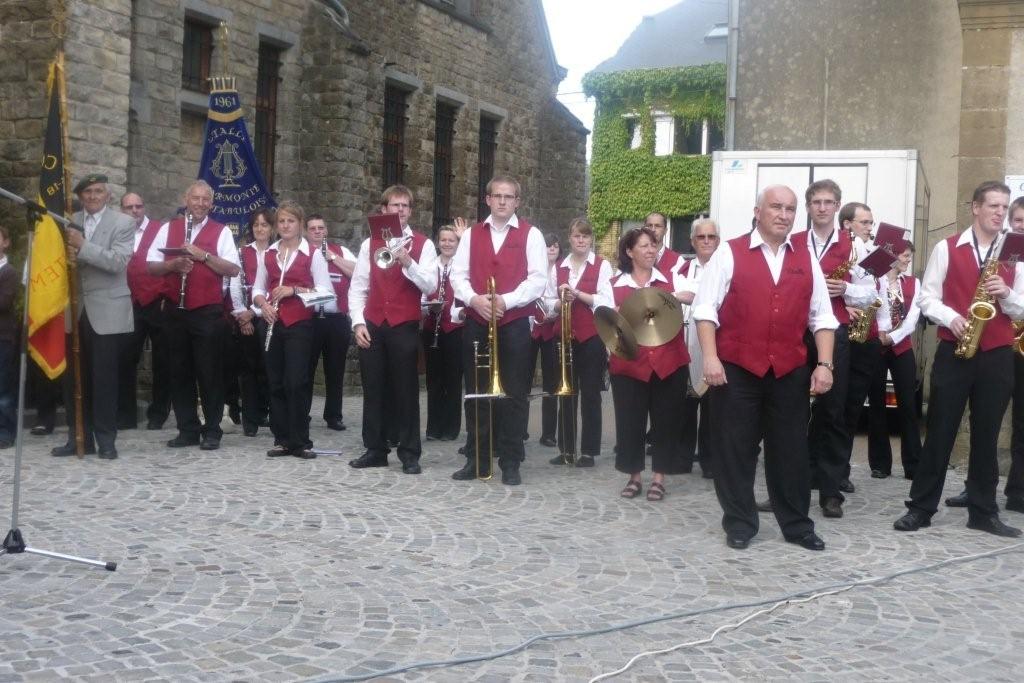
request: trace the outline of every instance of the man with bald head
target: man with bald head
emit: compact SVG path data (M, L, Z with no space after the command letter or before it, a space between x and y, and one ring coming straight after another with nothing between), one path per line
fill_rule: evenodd
M809 518L810 478L807 450L808 393L825 394L832 386L832 349L837 321L832 311L824 275L804 241L789 239L797 209L796 195L786 186L771 186L760 192L754 212L756 229L721 246L709 260L692 307L704 359L704 374L708 388L712 441L716 459L713 471L728 547L746 549L759 527L753 489L759 442L764 441L766 481L774 511L785 540L811 550L824 550L824 542L815 534L813 521ZM807 366L803 334L809 328L813 334L819 361L812 372Z
M133 305L134 331L127 347L121 355L118 419L119 429L135 428L137 420L137 369L146 339L151 340L152 400L147 409L147 429L161 429L170 412L170 377L166 339L165 306L165 278L148 274L147 263L148 251L161 225L147 216L143 198L138 193L128 192L121 199L121 212L132 217L135 224L134 239L134 251L127 268L127 280Z

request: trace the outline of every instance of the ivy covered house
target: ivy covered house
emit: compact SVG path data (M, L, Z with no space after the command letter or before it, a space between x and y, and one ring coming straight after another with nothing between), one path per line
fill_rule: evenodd
M693 253L689 241L689 227L696 217L709 211L712 151L723 148L726 74L727 0L686 0L654 16L646 17L616 53L583 78L585 95L596 98L592 153L589 215L599 235L600 252L611 257L621 232L641 224L645 215L655 210L669 217L668 245L681 253Z

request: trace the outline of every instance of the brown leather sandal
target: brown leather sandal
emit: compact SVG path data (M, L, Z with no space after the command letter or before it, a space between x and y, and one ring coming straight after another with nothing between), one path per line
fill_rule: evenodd
M642 492L642 485L640 481L630 480L620 493L620 496L624 498L631 499L636 497Z
M663 500L666 492L664 485L660 482L654 481L649 486L646 497L648 501L655 502Z

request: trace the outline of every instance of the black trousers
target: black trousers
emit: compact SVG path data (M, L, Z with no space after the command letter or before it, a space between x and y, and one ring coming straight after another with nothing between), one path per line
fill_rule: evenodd
M693 462L698 456L702 472L712 471L713 465L713 448L711 444L711 423L709 413L710 400L707 391L702 397L696 397L687 395L683 403L683 412L681 440L681 454L684 471L692 469Z
M385 458L389 452L388 439L389 425L398 425L398 456L402 463L416 463L421 454L419 407L419 383L417 366L419 338L417 321L410 321L393 327L386 324L379 327L367 321L367 330L371 337L371 346L367 349L360 348L360 367L363 390L363 412L362 433L365 449L374 456ZM391 401L389 400L384 378L389 380Z
M318 313L314 313L312 321L312 352L310 358L310 376L314 377L317 364L322 358L326 396L323 415L325 421L342 420L343 388L347 355L351 337L351 320L347 313L328 313L321 319Z
M422 339L424 347L427 395L427 418L426 435L436 439L452 440L457 439L461 431L461 423L463 407L462 394L463 373L462 356L462 328L458 327L449 332L439 332L437 339L437 348L434 348L435 337L433 329L423 331Z
M623 375L611 375L611 382L616 424L615 469L631 475L645 470L646 430L649 418L653 441L651 445L652 455L652 470L657 473L674 474L682 472L682 462L678 455L677 443L671 425L681 424L682 402L678 399L686 390L687 366L684 365L664 379L653 374L647 382Z
M525 456L523 440L528 420L528 395L532 381L530 364L531 340L528 319L521 318L498 327L498 355L501 381L506 397L495 400L467 400L467 457L475 458L475 444L480 443L482 456L488 452L493 426L493 440L494 452L502 468L518 466ZM478 343L481 352L488 351L488 326L469 318L463 329L463 363L466 394L481 393L490 387L490 374L487 368L476 372L473 341Z
M954 343L940 340L932 366L926 437L906 505L930 516L935 513L941 497L950 456L964 411L969 405L970 411L970 453L966 485L969 513L972 518L988 517L998 513L995 495L998 480L997 441L1002 419L1013 391L1013 352L1010 347L1002 347L988 351L980 351L971 359L959 359L954 356Z
M150 340L152 371L152 397L146 412L148 422L162 425L168 418L171 405L171 381L166 318L164 310L167 301L161 297L145 307L133 302L134 332L127 336L126 346L121 355L121 366L119 370L118 399L118 423L135 426L137 422L137 371L146 340Z
M168 336L170 343L172 382L172 400L179 434L187 438L194 438L200 435L215 439L222 438L221 421L225 405L223 361L228 330L228 324L223 315L223 305L219 303L190 310L168 309ZM204 423L199 424L197 398L202 400Z
M578 432L580 436L580 451L582 455L599 456L601 449L602 425L602 394L608 357L604 344L597 335L583 342L572 340L572 385L576 394L570 397L561 398L558 414L558 445L561 453L574 453L576 448L575 437ZM556 388L561 381L556 363Z
M238 335L239 379L243 428L250 430L258 429L268 415L269 409L269 389L264 348L267 325L260 316L254 318L254 333L250 335Z
M751 536L758 532L759 523L753 488L756 472L758 444L763 438L766 482L774 514L784 536L788 539L797 538L813 530L814 525L808 514L810 499L810 476L807 455L806 429L808 414L809 369L805 366L776 378L771 370L762 378L736 365L724 363L727 384L709 388L710 415L712 422L712 441L715 455L714 478L717 496L723 511L722 526L728 534Z
M850 473L850 464L852 457L853 444L864 405L881 364L881 342L878 338L861 343L850 343L850 363L846 402L844 411L848 436L845 451L845 459L846 465L844 478L848 478Z
M309 437L309 416L312 399L312 377L309 372L309 360L311 353L313 332L310 320L304 320L287 327L282 323L276 322L270 346L266 353L266 369L270 401L270 422L276 445L280 445L289 450L296 450L313 447Z
M239 351L241 343L241 331L233 320L225 317L225 348L222 356L224 385L224 397L225 403L230 409L240 411L241 393L240 385L241 359Z
M904 474L912 480L921 452L921 440L916 408L916 360L913 348L897 356L888 349L883 353L870 391L868 455L870 469L892 474L892 456L886 407L885 402L887 373L891 373L897 402L897 416L899 420L901 439L901 458Z
M114 448L117 434L118 392L118 382L113 380L118 377L120 351L126 344L130 333L101 335L94 331L84 309L79 322L82 394L84 442L87 449ZM71 335L66 335L68 368L63 376L64 401L66 408L69 431L68 444L75 444L74 374L71 368Z
M558 357L555 338L547 340L530 338L530 358L529 362L531 386L536 367L538 353L540 355L542 382L542 391L547 394L552 393L557 390L559 379ZM546 396L541 399L542 403L541 412L542 421L540 438L555 439L557 426L558 412L558 399L551 396ZM524 435L528 432L524 428Z
M819 488L819 502L831 497L846 500L839 488L840 482L847 477L849 468L848 445L851 438L846 421L846 399L849 385L850 349L847 326L842 324L835 330L833 358L834 368L832 389L814 400L811 410L810 422L806 429L812 486ZM808 368L813 370L817 361L817 350L812 336L808 332L804 337L808 352Z
M1007 498L1017 498L1024 497L1024 357L1014 352L1014 381L1012 415L1011 464L1004 491Z

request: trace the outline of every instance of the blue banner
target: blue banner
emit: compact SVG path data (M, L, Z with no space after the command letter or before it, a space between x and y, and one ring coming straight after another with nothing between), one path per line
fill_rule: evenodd
M228 88L215 88L211 93L202 155L198 177L211 185L214 190L214 205L210 214L213 219L230 227L236 238L247 223L251 213L259 208L275 207L276 203L268 190L247 131L239 97L231 82Z

